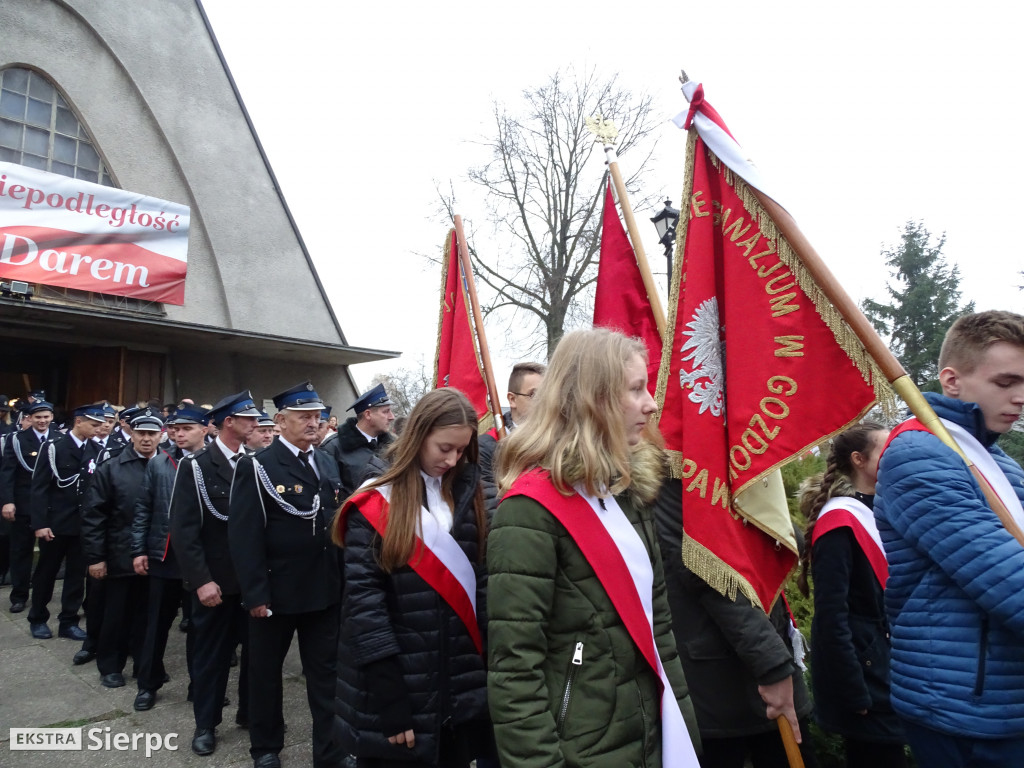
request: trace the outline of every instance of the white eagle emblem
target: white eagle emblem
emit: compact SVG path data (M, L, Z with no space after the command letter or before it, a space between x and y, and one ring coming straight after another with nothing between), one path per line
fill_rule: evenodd
M699 405L699 414L709 410L713 416L720 417L724 411L725 403L723 353L717 296L704 301L697 309L691 322L687 323L688 330L682 333L689 338L682 346L680 353L690 352L682 357L682 363L691 362L691 371L680 368L680 387L693 390L687 395L691 401Z

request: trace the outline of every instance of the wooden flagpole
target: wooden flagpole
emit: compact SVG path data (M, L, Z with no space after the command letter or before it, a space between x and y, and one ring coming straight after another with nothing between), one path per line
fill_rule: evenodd
M617 160L614 143L618 131L610 121L599 118L587 118L587 127L603 145L609 169L635 256L643 281L659 334L664 343L666 331L666 317L646 255L629 200L628 195Z
M455 214L454 221L458 244L460 261L465 278L476 330L477 339L492 411L499 439L507 434L501 411L501 406L491 364L482 317L477 296L470 257L465 237L461 216Z
M752 193L813 277L823 292L847 323L873 358L896 392L907 404L916 417L937 437L960 456L969 468L990 505L1005 528L1024 547L1024 533L989 483L961 449L905 370L858 307L852 300L797 226L791 215L771 198L750 186Z
M762 208L770 217L822 291L840 314L874 360L893 388L924 426L961 457L975 478L987 501L1005 528L1024 547L1024 534L992 487L961 449L900 363L803 234L790 214L771 198L750 185L750 190ZM779 716L777 722L791 768L803 768L804 764L791 727L785 716ZM688 79L684 71L679 81L686 83Z

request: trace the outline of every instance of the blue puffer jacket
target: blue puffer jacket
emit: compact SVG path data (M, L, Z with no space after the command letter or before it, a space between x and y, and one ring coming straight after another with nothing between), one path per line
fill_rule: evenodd
M892 635L891 675L893 708L903 717L940 732L979 738L1024 737L1024 550L1000 524L962 460L930 433L910 430L894 438L880 460L875 513L891 569L885 599ZM940 417L961 425L986 446L1008 478L1018 497L1024 500L1024 470L994 444L997 435L986 430L978 405L928 393L926 397Z

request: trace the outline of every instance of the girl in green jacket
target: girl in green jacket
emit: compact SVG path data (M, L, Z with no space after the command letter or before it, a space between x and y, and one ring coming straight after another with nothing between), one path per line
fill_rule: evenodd
M663 473L662 452L652 441L660 439L648 419L657 409L647 387L647 352L642 342L608 330L596 329L566 334L555 351L529 421L514 432L498 450L498 476L504 496L496 514L488 542L489 667L488 698L502 765L524 768L559 766L695 766L699 737L672 631L651 505Z

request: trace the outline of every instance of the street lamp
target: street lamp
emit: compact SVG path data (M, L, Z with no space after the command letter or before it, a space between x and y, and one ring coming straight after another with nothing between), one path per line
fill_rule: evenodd
M664 246L668 273L669 289L671 289L672 271L672 256L675 243L677 225L680 211L672 207L671 200L665 200L663 209L650 219L655 226L659 237L659 242Z

